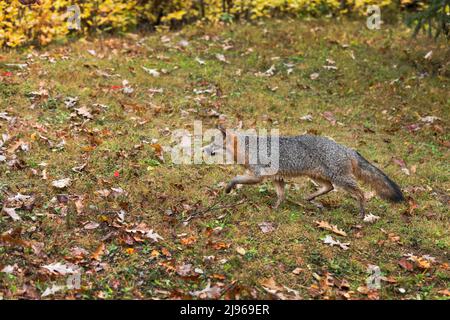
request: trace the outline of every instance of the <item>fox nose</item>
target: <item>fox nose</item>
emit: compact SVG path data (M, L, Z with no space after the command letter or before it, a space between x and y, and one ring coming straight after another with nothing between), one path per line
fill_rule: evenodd
M211 156L215 156L216 154L216 152L215 151L211 151L210 155L211 153Z

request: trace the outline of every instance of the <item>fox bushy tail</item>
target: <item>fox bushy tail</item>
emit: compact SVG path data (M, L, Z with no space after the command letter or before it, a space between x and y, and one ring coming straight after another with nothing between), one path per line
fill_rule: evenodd
M363 157L356 151L357 157L356 155L357 164L354 168L354 173L356 177L360 179L374 188L377 193L382 199L387 200L393 202L399 202L404 201L404 197L398 185L394 182L384 173L373 165Z

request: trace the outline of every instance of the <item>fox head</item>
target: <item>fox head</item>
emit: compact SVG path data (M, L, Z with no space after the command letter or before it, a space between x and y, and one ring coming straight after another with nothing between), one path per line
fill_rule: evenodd
M208 146L203 147L203 151L207 156L226 155L231 159L234 159L235 162L237 158L237 151L238 139L237 135L234 131L229 129L225 129L223 126L219 125L218 129L220 132L220 134L215 135L212 142Z
M268 174L274 174L278 171L279 159L279 135L263 136L258 136L255 130L248 130L244 132L227 129L219 126L213 141L208 145L203 148L203 152L209 157L213 157L220 154L225 164L238 164L248 168L252 165L257 165ZM223 158L225 154L225 160ZM220 160L218 157L216 160Z

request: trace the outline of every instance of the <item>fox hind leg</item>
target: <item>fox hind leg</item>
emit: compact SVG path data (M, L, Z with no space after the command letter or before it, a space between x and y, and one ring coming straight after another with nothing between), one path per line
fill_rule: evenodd
M315 192L307 196L306 199L307 201L311 201L315 199L317 197L326 194L334 189L333 185L328 181L326 180L322 180L314 179L315 182L318 183L321 187Z
M341 180L337 182L334 183L349 193L352 197L356 198L359 202L359 214L360 218L364 218L365 216L365 201L364 192L359 188L357 183L354 179L350 179L346 178L345 180Z
M228 193L237 185L240 184L246 184L248 185L255 184L259 183L263 181L263 178L261 177L250 175L241 175L235 177L230 181L226 187L225 192Z

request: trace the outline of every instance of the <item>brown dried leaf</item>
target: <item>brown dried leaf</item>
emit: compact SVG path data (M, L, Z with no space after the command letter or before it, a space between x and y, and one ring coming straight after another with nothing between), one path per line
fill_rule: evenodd
M414 267L412 263L405 258L401 258L403 259L400 259L398 263L399 263L400 266L406 270L411 271L413 271Z
M101 243L97 248L93 254L91 255L92 259L99 261L101 261L101 258L104 253L106 247L104 243Z
M340 229L335 225L330 225L328 222L324 221L315 221L315 222L319 228L331 231L335 233L336 234L343 236L347 236L346 232Z

